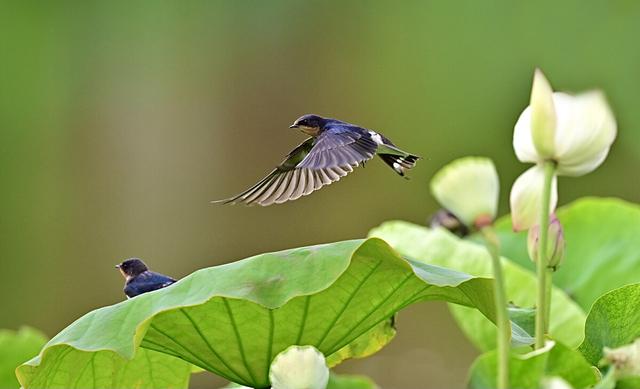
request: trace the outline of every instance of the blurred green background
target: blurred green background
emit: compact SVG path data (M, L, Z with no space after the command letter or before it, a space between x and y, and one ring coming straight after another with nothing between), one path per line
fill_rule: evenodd
M502 180L501 210L507 213L509 185L527 167L516 160L511 145L513 125L527 102L534 66L541 66L556 89L575 91L596 87L604 89L618 118L619 136L605 165L585 178L560 180L560 204L584 195L615 196L640 203L640 112L637 108L640 91L640 3L632 1L583 1L523 2L501 1L228 1L48 2L0 2L0 176L2 180L0 230L0 328L15 328L26 323L53 335L86 311L122 300L122 279L113 266L126 257L139 256L157 270L180 278L198 268L229 262L261 252L365 236L369 229L388 219L404 219L423 224L436 207L426 185L434 172L451 159L470 154L490 156L497 164ZM266 174L303 136L287 127L296 117L311 112L342 119L381 131L401 147L425 157L406 182L377 160L336 184L295 202L266 208L210 205L208 201L236 194ZM464 387L467 368L477 353L456 328L444 304L426 303L401 312L398 336L388 348L370 359L345 363L339 370L368 374L385 388ZM193 387L214 387L223 381L204 374L194 380Z

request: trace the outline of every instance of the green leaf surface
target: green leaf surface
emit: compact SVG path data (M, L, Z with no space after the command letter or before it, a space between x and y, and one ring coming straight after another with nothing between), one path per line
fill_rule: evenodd
M374 381L367 377L362 375L358 375L336 374L332 372L330 375L328 384L326 389L377 389L379 388Z
M540 388L544 378L554 376L561 377L575 388L585 388L595 384L598 379L597 371L588 363L580 353L559 343L549 342L544 348L523 355L511 354L509 364L509 388L534 389ZM492 389L497 387L496 377L497 373L497 354L494 350L479 356L472 366L470 372L469 387L473 389Z
M514 307L509 307L508 312L510 319L512 322L517 324L525 333L530 334L535 334L535 309Z
M371 355L379 351L391 341L396 336L396 331L394 326L395 316L392 317L380 323L356 339L339 350L330 355L326 360L328 366L332 367L337 365L343 361L350 358L363 358Z
M18 371L18 377L24 388L146 388L150 389L159 388L187 388L192 370L192 365L180 359L165 354L142 348L137 349L134 356L131 360L123 358L113 351L88 352L75 349L67 345L61 345L51 349L46 349L45 356L41 362L39 357L20 367ZM34 364L38 364L38 368L34 368Z
M166 288L139 296L115 305L92 311L65 329L47 344L39 357L20 367L17 374L24 388L37 387L105 387L97 375L118 376L131 359L136 360L141 350L152 350L175 356L245 386L264 388L269 387L268 372L271 361L279 353L291 345L313 345L329 358L342 349L339 360L354 355L345 355L344 348L355 341L363 342L362 336L408 304L426 300L443 300L477 308L487 317L494 318L492 280L420 263L407 263L381 239L368 239L313 246L260 255L226 265L200 270ZM86 369L81 382L69 374L67 380L61 372L72 372L84 359L91 360L95 369ZM352 354L362 349L353 347ZM150 374L157 374L154 368L149 370Z
M567 292L585 311L589 309L595 300L604 293L627 284L640 282L640 205L613 198L583 198L557 210L557 215L564 228L566 244L565 258L558 271L554 273L553 282ZM535 267L528 257L526 247L526 232L516 234L512 232L510 216L500 218L496 226L501 242L504 256L531 270Z
M19 388L20 386L15 375L15 369L21 364L38 354L43 345L47 342L47 337L39 331L29 327L21 327L18 331L6 330L0 330L0 388Z
M490 256L482 245L469 241L463 240L443 229L432 229L400 221L394 221L385 223L371 231L370 235L382 238L402 254L423 262L453 269L480 277L492 277L492 268ZM583 339L585 315L582 309L561 290L554 287L551 314L550 332L553 338L573 347L577 347ZM476 311L462 306L451 306L451 310L459 325L471 340L480 350L487 351L495 348L496 331L495 326ZM531 307L535 306L536 280L532 273L503 258L502 263L505 276L506 288L508 300L519 307ZM512 332L516 345L527 342L528 334L518 326L513 326ZM526 325L526 321L520 324Z
M587 318L585 329L585 338L579 349L588 361L597 366L603 355L603 347L615 348L632 343L636 338L640 337L640 284L632 284L612 291L599 298L594 304Z
M606 373L601 379L593 388L594 389L614 389L616 386L615 369L609 369Z

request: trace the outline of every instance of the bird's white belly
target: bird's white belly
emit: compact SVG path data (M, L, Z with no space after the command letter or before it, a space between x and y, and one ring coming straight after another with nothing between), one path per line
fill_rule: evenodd
M371 136L372 140L374 140L377 144L381 145L384 144L382 138L379 134L375 132L370 130L369 133Z

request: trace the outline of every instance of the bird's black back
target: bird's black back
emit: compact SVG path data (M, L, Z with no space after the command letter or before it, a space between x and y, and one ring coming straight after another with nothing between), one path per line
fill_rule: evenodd
M129 297L134 297L138 295L163 288L176 282L176 280L168 276L150 271L146 271L132 278L126 282L124 290L125 294Z

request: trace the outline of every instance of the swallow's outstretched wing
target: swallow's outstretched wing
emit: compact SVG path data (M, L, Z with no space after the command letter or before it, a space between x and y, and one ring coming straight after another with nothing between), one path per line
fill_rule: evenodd
M315 138L310 138L295 148L278 167L255 185L238 195L228 199L213 202L228 203L243 203L247 205L257 204L265 206L297 199L334 182L351 172L353 168L372 158L375 154L378 145L366 131L359 132L332 130L327 130Z
M355 166L371 159L375 155L378 145L371 137L370 133L362 129L346 131L341 127L328 129L319 136L317 138L310 153L296 166L299 168L309 168L314 170L339 166Z

